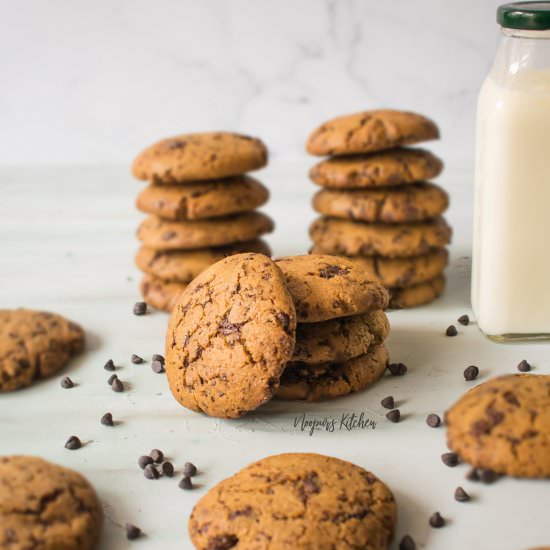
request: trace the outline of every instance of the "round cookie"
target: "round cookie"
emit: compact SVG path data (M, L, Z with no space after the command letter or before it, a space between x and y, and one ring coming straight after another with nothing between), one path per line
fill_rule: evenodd
M370 348L366 354L345 361L324 363L313 365L300 362L289 363L280 380L280 386L275 396L278 400L296 400L319 401L343 396L366 389L380 378L384 373L388 363L388 354L384 345L379 345Z
M436 185L422 182L412 184L402 188L392 188L365 190L333 190L325 189L316 193L312 200L313 208L319 213L329 216L366 222L397 223L403 223L429 220L439 216L447 209L449 202L447 193Z
M407 287L428 281L443 273L448 263L448 253L446 249L432 249L428 254L406 258L387 258L380 256L373 256L367 257L353 256L354 260L360 263L368 273L386 287ZM314 245L311 250L312 253L321 254L326 252L320 245Z
M237 175L261 168L267 164L268 152L261 140L244 135L226 132L208 132L204 133L185 134L162 140L145 149L133 162L132 173L137 179L146 180L158 185L184 183L199 180L208 180Z
M102 521L101 507L94 490L85 478L76 472L51 463L37 457L25 456L0 456L0 548L7 549L90 550L96 547L101 529Z
M350 549L386 550L394 535L397 519L396 503L390 490L373 474L347 461L311 453L290 453L267 457L252 464L219 483L201 498L193 510L188 525L190 538L197 549L204 550L239 548L267 548L274 550L305 548L318 550Z
M144 300L147 304L159 310L167 312L171 312L178 299L187 286L187 284L178 282L168 282L148 274L145 274L142 278L140 285L140 290Z
M0 392L13 391L30 385L37 379L47 378L55 374L67 364L71 357L81 352L84 346L84 332L79 325L56 314L25 309L0 310Z
M439 129L433 121L417 113L393 110L373 110L337 117L324 123L311 134L307 143L307 150L310 154L319 156L334 155L347 155L379 151L439 138Z
M316 184L324 187L336 189L352 189L371 188L400 185L436 178L443 171L443 162L433 154L423 149L405 149L396 149L363 155L336 157L326 159L313 166L309 173L310 179Z
M263 205L269 199L269 191L259 181L247 176L239 176L232 178L174 186L148 186L137 196L136 205L139 210L169 220L192 220L214 218L253 210Z
M226 257L237 253L254 252L270 256L272 252L269 246L261 239L232 244L220 247L190 250L161 251L142 246L138 250L135 258L136 264L143 272L150 274L167 282L173 281L183 283L188 283L209 266Z
M330 254L340 254L354 256L384 256L389 258L419 256L427 253L434 248L442 248L450 242L452 231L444 219L440 217L428 222L405 224L371 224L335 218L319 217L310 225L310 235L315 244Z
M317 364L327 362L339 362L351 359L367 353L371 344L377 345L381 343L387 338L389 331L389 323L387 317L383 311L379 310L360 315L339 318L317 323L299 323L296 332L296 344L291 361L309 364Z
M248 212L239 214L207 220L185 221L166 221L155 216L151 216L145 219L138 228L137 237L145 246L159 250L170 250L181 249L188 250L226 245L231 243L249 241L273 230L274 225L272 219L260 212Z
M389 308L396 309L410 308L426 304L436 299L443 291L445 287L445 278L442 274L433 279L412 286L401 288L390 288L390 301Z
M388 303L388 292L378 283L366 276L364 269L352 259L325 255L305 255L280 258L275 261L283 272L290 292L295 303L298 321L302 323L320 322L339 317L344 317L386 308Z
M273 261L261 254L248 253L230 256L211 266L192 281L180 298L172 313L166 339L166 365L168 381L174 397L185 407L221 418L236 418L268 401L278 388L280 376L292 355L295 343L296 319L295 307L285 284L283 274Z
M540 478L550 478L550 375L516 374L493 378L477 386L462 396L446 413L447 437L448 446L465 461L475 467L515 477Z

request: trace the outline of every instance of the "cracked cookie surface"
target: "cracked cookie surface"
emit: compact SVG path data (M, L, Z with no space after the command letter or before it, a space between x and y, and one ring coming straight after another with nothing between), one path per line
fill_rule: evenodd
M298 321L304 323L324 321L335 318L349 316L386 308L388 303L388 293L382 286L367 275L362 267L352 259L334 256L312 254L308 255L279 258L276 262L283 272L289 289L296 306Z
M296 319L295 307L280 270L272 260L261 254L248 253L231 256L211 266L190 283L172 311L166 339L166 366L168 381L174 397L183 405L193 410L224 418L238 417L268 401L278 388L281 374L292 355L295 343Z
M181 283L176 281L168 282L146 273L142 278L140 284L140 290L144 300L147 304L161 311L171 312L178 299L187 286L187 283Z
M147 180L157 185L183 183L195 181L222 178L237 175L261 168L267 164L268 158L267 148L259 139L240 134L225 132L207 132L201 133L185 134L161 140L147 148L133 161L132 172L137 179Z
M392 309L399 309L415 307L426 304L434 300L441 295L445 288L446 280L444 275L439 275L431 279L411 286L400 288L390 288L390 303L389 307Z
M439 138L439 130L435 123L426 117L416 113L396 110L373 110L337 117L324 123L311 134L307 143L307 151L311 154L320 156L331 155L344 155L364 153L379 151Z
M68 363L71 357L82 351L84 344L84 333L81 327L75 323L61 316L56 314L25 309L0 310L0 392L7 391L13 391L32 384L36 379L48 378L56 373Z
M102 510L94 490L85 478L75 471L55 465L37 457L21 456L0 456L0 547L12 550L90 550L95 547L99 537L102 521Z
M281 550L290 548L323 550L342 549L386 550L393 536L397 520L395 500L390 490L373 474L354 464L336 458L310 453L291 453L267 457L252 464L215 486L196 505L189 520L189 535L198 550L259 549Z
M463 395L446 413L447 437L448 446L466 462L477 468L488 469L497 473L516 477L541 478L550 477L550 375L518 374L497 377L480 384Z

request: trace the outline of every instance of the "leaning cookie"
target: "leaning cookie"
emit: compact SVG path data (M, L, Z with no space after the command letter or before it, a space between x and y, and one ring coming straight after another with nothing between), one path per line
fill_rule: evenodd
M180 296L187 286L187 284L174 281L171 282L165 281L149 274L145 274L142 278L140 285L140 290L144 300L147 304L161 311L171 312Z

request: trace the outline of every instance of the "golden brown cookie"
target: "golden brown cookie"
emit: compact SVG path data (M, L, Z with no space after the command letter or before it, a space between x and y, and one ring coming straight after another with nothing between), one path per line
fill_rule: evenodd
M268 200L269 192L261 183L250 177L244 175L225 179L183 185L161 186L152 185L145 188L137 197L136 205L139 210L169 220L192 220L214 218L253 210L261 206Z
M380 256L373 256L367 257L353 256L354 260L360 263L370 276L377 280L386 287L406 287L414 285L430 280L443 273L448 263L448 253L446 249L434 249L426 254L407 258L387 258ZM310 251L315 254L321 254L326 252L320 245L314 245Z
M173 281L168 282L146 273L141 279L140 290L144 300L147 304L159 310L167 312L171 312L178 299L187 286L187 284Z
M84 332L79 325L56 314L25 309L0 310L0 392L13 391L30 385L37 379L47 378L55 374L66 365L71 357L82 351L84 344Z
M375 224L325 217L318 217L310 227L310 235L315 244L330 254L338 254L354 256L384 256L389 258L419 256L427 253L434 248L443 248L450 242L452 230L443 218L437 218L428 222L404 224Z
M316 193L312 200L313 207L316 211L327 216L367 222L396 223L402 223L424 221L438 217L447 209L449 203L447 193L436 185L422 182L413 184L400 188L394 187L390 188L366 190L333 190L325 189Z
M366 354L345 361L316 364L308 364L301 362L293 362L289 363L280 380L280 386L275 396L279 400L296 400L319 401L338 397L364 390L378 380L384 373L388 363L388 354L384 345L373 346Z
M429 119L417 113L393 110L372 110L338 117L324 123L311 134L307 143L307 151L311 154L320 156L331 155L344 155L374 152L439 138L439 130L435 123Z
M166 221L155 216L151 216L145 219L138 228L137 236L142 242L144 246L160 250L173 250L177 249L190 250L201 248L220 246L233 243L252 240L273 230L274 225L272 219L260 212L248 212L239 214L207 220L183 221Z
M342 362L367 353L371 344L377 345L382 343L387 338L389 331L389 323L387 317L383 311L379 310L360 315L339 318L317 323L299 323L296 332L296 344L292 362L301 362L309 364L316 364L330 362Z
M162 140L145 149L133 162L132 173L137 179L146 180L158 185L184 183L200 180L207 180L234 176L261 168L267 164L268 156L266 147L259 139L239 134L226 132L210 132L202 133L186 134Z
M295 303L298 322L309 323L323 321L339 317L344 317L387 308L388 292L378 283L369 278L359 264L352 259L326 255L304 255L280 258L276 262L283 272L290 292Z
M497 377L480 384L463 395L446 413L447 437L448 446L465 461L475 467L515 477L540 478L550 478L550 375L517 374Z
M398 309L415 307L426 304L434 300L441 295L445 287L445 279L444 275L439 275L433 279L412 286L401 288L390 288L390 303L389 307L392 309Z
M341 550L361 549L368 550L386 550L393 537L397 520L396 503L390 490L371 473L351 463L327 456L308 453L294 453L268 457L252 464L212 488L196 505L189 520L189 536L198 550L253 549L286 550L290 549Z
M296 315L292 299L286 287L283 275L275 263L262 254L247 253L230 256L211 266L192 281L180 298L172 313L166 339L166 365L168 381L174 397L184 406L197 411L203 411L212 416L227 418L236 418L268 401L278 388L280 376L292 355L295 343Z
M183 283L188 283L209 266L226 257L237 253L254 252L270 256L272 252L269 246L261 238L256 240L232 244L220 247L188 250L161 251L142 246L138 249L135 259L137 266L143 271L167 282L173 281Z
M102 514L101 507L94 490L85 478L75 471L53 464L37 457L25 456L0 456L0 548L8 550L23 550L27 549L46 550L90 550L96 547L102 526Z
M328 158L313 166L309 173L311 180L318 185L329 188L338 189L355 189L402 185L435 178L443 171L443 162L433 154L423 149L404 149L394 149L370 154Z

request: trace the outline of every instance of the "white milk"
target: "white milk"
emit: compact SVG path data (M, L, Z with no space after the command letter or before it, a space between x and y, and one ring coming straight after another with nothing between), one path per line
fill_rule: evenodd
M472 303L479 327L486 334L494 337L550 335L550 70L527 69L520 71L504 85L499 85L490 74L484 84L478 100L477 132L476 196L472 288Z

